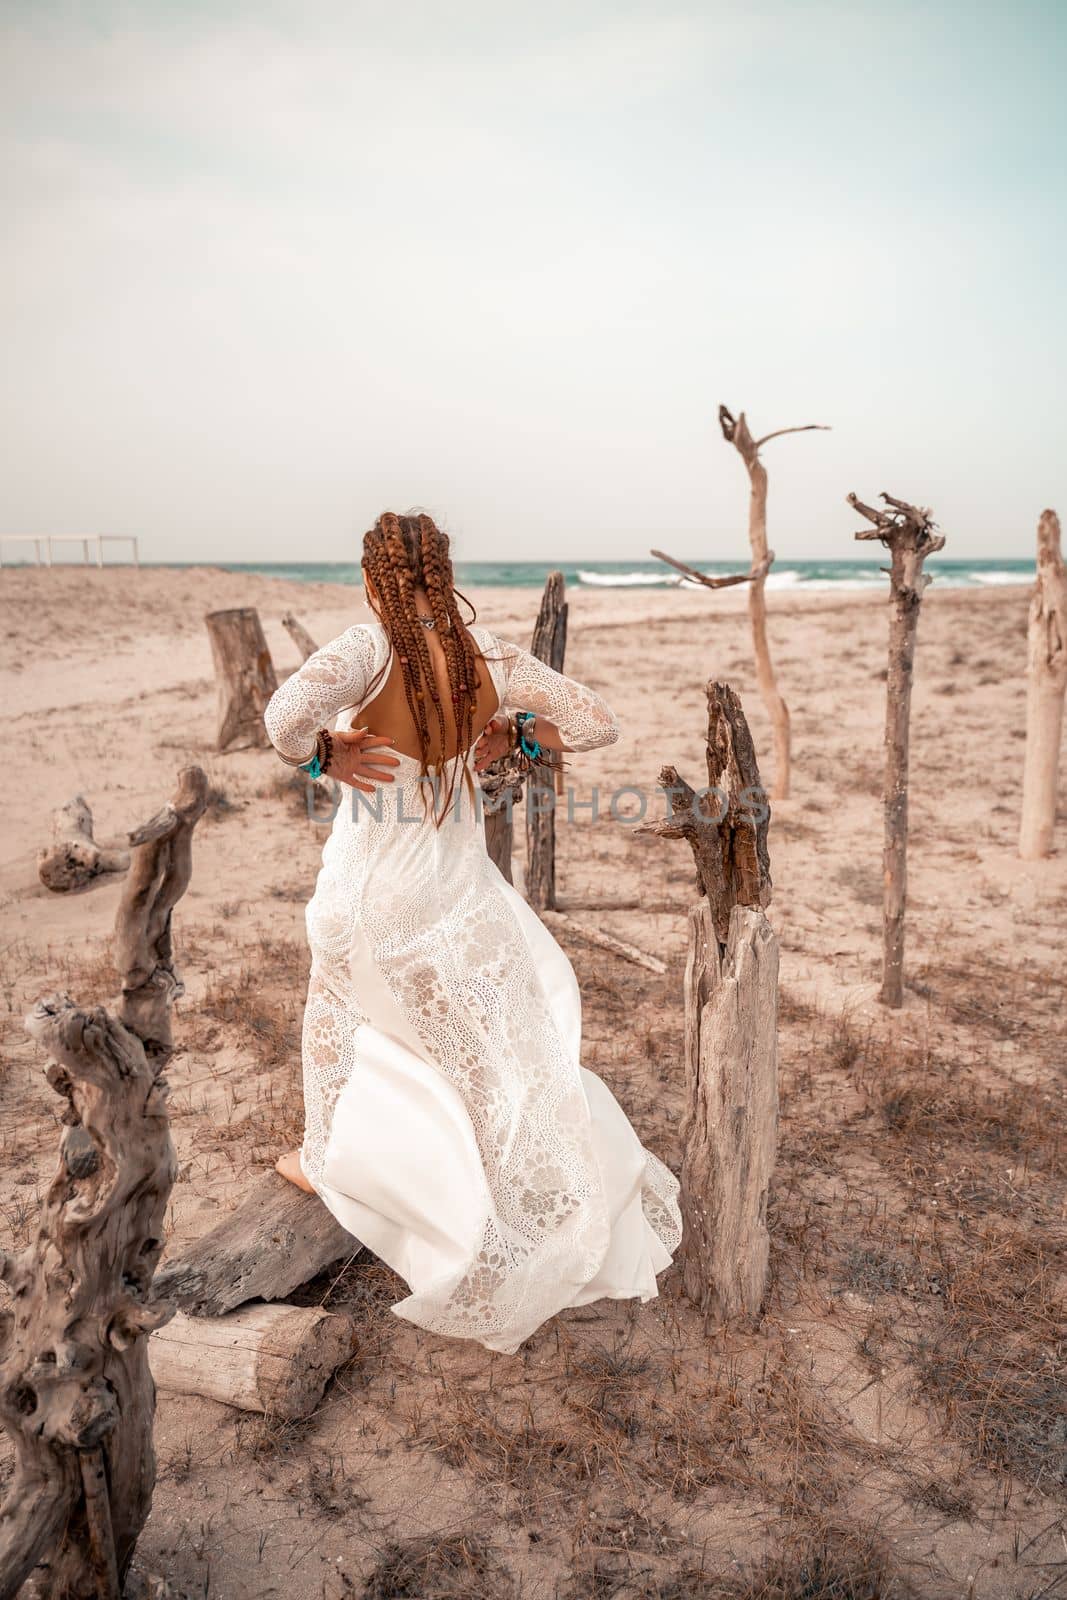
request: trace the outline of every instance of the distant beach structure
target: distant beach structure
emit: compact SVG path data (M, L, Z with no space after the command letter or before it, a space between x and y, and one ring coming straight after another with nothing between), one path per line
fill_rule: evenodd
M74 535L60 536L53 535L41 536L22 535L18 536L0 535L0 567L3 567L3 549L5 545L35 546L35 565L54 565L54 546L71 545L82 545L83 563L88 565L90 560L90 545L95 547L96 565L101 568L104 564L104 543L119 543L131 546L133 565L140 566L138 540L136 536L104 535L78 536ZM15 563L9 561L7 565L28 564L28 556L24 561ZM44 560L42 564L42 549L44 553Z

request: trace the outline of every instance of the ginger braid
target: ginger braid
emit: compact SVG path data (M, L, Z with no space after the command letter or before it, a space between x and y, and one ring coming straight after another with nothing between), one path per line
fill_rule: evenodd
M424 584L436 626L445 654L454 721L459 749L466 750L473 741L473 722L479 681L474 647L460 620L455 597L453 572L449 555L447 536L441 534L429 517L422 514L418 519L420 538L420 553Z
M371 577L380 597L381 616L400 663L405 696L419 738L421 771L428 776L430 733L426 699L432 700L442 749L438 773L443 767L448 728L423 625L417 621L414 590L424 587L444 650L452 713L460 752L472 744L478 679L475 648L459 617L447 538L426 515L402 517L385 512L364 538L363 568ZM448 809L456 784L454 773L437 826Z

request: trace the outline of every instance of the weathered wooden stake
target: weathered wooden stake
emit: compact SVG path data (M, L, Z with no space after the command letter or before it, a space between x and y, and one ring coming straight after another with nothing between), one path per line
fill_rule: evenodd
M777 1003L778 941L764 913L771 891L767 844L769 813L747 724L738 696L725 683L708 683L707 787L698 794L669 766L660 771L660 785L667 794L672 814L635 831L688 841L693 851L702 898L690 909L688 950L684 985L686 1090L680 1132L683 1144L680 1203L685 1228L678 1256L684 1292L699 1308L719 1321L758 1317L765 1297L769 1256L767 1201L776 1155L778 1108L777 1075Z
M123 849L104 849L93 838L93 822L91 810L82 795L77 795L53 814L53 844L39 852L37 860L38 875L44 885L55 892L65 892L82 887L98 876L123 872L129 867L130 853Z
M556 907L555 864L555 772L560 769L557 761L553 767L543 768L535 765L529 772L526 788L526 830L527 842L526 897L529 904L538 912ZM565 658L568 608L565 597L565 580L562 572L553 569L547 576L530 651L557 672L562 672Z
M719 420L724 439L735 446L744 462L750 481L749 535L752 554L752 570L748 596L758 683L772 725L775 755L774 799L786 799L789 794L791 777L790 762L790 720L787 706L778 690L767 639L765 589L767 572L774 558L767 541L767 473L759 455L760 448L771 440L787 434L806 431L826 431L826 425L804 425L776 430L754 441L743 411L735 418L724 404L719 406Z
M310 656L316 653L318 647L311 635L293 613L287 612L281 618L282 623L300 652L302 661L306 661Z
M41 999L27 1018L27 1029L49 1052L48 1081L66 1103L60 1165L45 1198L35 1240L18 1256L0 1254L0 1278L11 1288L12 1304L0 1314L0 1422L15 1444L15 1472L0 1509L0 1597L13 1597L36 1568L35 1593L52 1600L117 1596L151 1503L155 1472L152 1438L154 1397L145 1336L170 1316L154 1291L153 1276L162 1246L163 1217L176 1172L161 1073L170 1055L169 1006L182 987L172 961L170 913L189 882L191 833L206 804L208 782L199 767L183 769L174 799L152 822L128 837L134 853L116 920L116 964L123 977L118 1017L99 1006L82 1011L64 994Z
M252 746L265 747L270 743L263 720L263 711L277 687L275 671L257 610L251 606L218 611L206 615L205 620L211 643L218 690L218 724L217 747L220 752Z
M847 496L848 503L875 525L854 534L858 540L880 539L890 551L891 567L886 569L890 578L890 618L885 739L884 818L884 961L880 1001L890 1008L900 1008L903 1003L903 964L905 927L910 707L918 617L923 591L931 579L922 569L925 558L945 546L945 536L934 534L930 510L910 505L884 493L880 496L892 510L883 511L864 505L853 493Z
M1037 576L1029 610L1027 722L1019 853L1023 859L1041 859L1052 852L1056 810L1059 760L1067 685L1067 579L1061 547L1060 521L1053 510L1044 510L1039 521L1037 539Z

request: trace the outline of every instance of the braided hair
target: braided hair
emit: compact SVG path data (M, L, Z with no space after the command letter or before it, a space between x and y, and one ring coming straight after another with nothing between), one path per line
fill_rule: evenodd
M430 707L442 749L438 760L432 764L435 802L448 740L449 720L434 673L424 625L418 621L414 592L421 587L427 595L436 631L444 651L449 687L451 721L455 728L460 753L473 743L477 690L481 683L474 644L460 617L456 600L462 599L475 620L475 607L455 587L448 538L427 514L398 515L387 511L364 536L362 566L377 591L380 618L399 661L405 696L418 735L421 776L430 776ZM434 815L437 827L452 804L457 769L454 765L441 813ZM473 784L465 764L462 768L473 798Z

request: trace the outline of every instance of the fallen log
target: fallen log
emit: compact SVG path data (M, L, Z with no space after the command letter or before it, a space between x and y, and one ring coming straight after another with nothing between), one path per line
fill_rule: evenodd
M282 1420L296 1420L312 1414L332 1374L353 1355L357 1342L352 1318L313 1307L255 1304L218 1317L198 1318L179 1313L149 1339L150 1370L159 1388L170 1393L202 1396L243 1410L264 1413Z
M127 871L130 863L129 851L122 849L105 849L94 840L92 812L82 795L76 795L52 815L53 843L38 853L37 866L39 878L46 887L55 892L66 892L81 887L99 876Z
M658 958L601 930L590 927L559 911L546 910L541 913L542 919L549 928L568 933L574 937L632 963L658 975L664 974L667 970L666 964Z
M157 1290L181 1311L200 1317L217 1317L251 1300L280 1301L329 1266L354 1255L363 1247L331 1214L316 1195L305 1193L271 1170L256 1183L238 1208L190 1247L176 1260L162 1265L156 1277Z
M211 612L205 616L215 668L218 698L217 750L224 753L238 748L265 747L270 743L263 720L263 713L277 686L275 671L257 610L251 606Z

